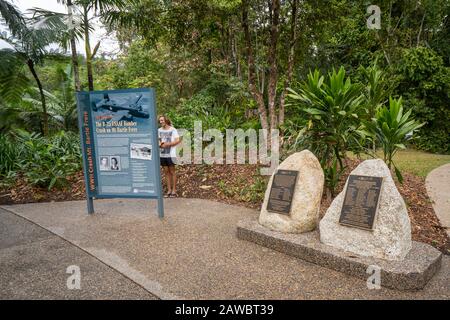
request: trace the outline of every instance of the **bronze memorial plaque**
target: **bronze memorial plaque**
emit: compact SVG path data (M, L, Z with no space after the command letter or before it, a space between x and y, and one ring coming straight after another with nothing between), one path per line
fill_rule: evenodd
M298 171L290 170L279 170L275 173L271 187L270 193L267 206L267 211L272 212L289 215L297 178L298 174Z
M378 206L383 181L382 177L354 175L350 175L348 181L343 204L339 221L340 224L348 226L355 227L367 230L372 230Z

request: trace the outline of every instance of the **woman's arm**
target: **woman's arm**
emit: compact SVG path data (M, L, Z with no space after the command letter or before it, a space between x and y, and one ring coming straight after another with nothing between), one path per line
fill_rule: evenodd
M182 140L178 137L176 138L175 138L173 142L163 142L161 145L161 147L166 148L178 145L181 141Z
M171 141L171 146L175 146L179 144L181 141L180 137L176 137L172 143Z

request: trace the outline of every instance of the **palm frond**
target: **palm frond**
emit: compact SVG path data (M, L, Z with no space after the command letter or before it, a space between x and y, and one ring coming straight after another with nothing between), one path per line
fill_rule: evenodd
M12 35L15 36L19 35L25 27L26 24L22 14L16 6L9 2L4 0L0 0L0 22L5 23Z
M25 72L24 67L24 57L18 53L10 49L2 49L0 52L0 97L5 101L9 103L17 103L21 98L26 88L30 86L30 81Z

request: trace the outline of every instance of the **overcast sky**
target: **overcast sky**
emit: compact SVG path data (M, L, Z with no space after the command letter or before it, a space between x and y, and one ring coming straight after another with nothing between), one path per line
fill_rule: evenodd
M26 13L26 11L34 7L42 8L47 10L64 13L67 13L65 6L59 4L57 0L7 0L12 3L18 7L22 13ZM94 26L95 31L91 35L91 47L93 48L101 38L101 44L98 52L100 54L104 52L117 52L118 46L113 36L105 37L106 33L105 29L98 22ZM84 52L84 44L77 44L77 51L83 54ZM0 41L0 48L10 47L9 45L1 40ZM7 29L3 26L0 26L0 30L4 31ZM56 48L56 46L52 46L52 48Z

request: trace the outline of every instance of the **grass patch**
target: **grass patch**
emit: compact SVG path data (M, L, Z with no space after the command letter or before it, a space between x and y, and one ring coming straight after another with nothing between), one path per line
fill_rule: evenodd
M412 149L398 151L394 158L394 162L401 171L410 173L420 177L425 177L434 169L440 166L450 162L450 155L444 155L429 153ZM382 159L382 151L380 149L376 154ZM366 155L362 155L362 159L369 159L370 157ZM348 155L351 157L354 157L353 153Z

